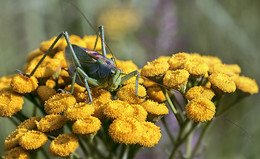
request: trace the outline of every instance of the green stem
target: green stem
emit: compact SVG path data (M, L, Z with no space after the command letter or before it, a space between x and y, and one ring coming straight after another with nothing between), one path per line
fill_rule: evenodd
M12 117L7 118L16 126L20 125L18 124L20 123L16 123L18 122L14 120L16 119L12 119L14 118Z
M43 147L40 149L40 150L45 158L47 159L51 158L50 157L47 153Z
M165 90L164 88L164 90L166 99L169 105L177 120L179 125L181 125L182 122L183 124L183 120L179 113L173 104L168 94Z
M124 144L122 144L121 150L119 155L119 159L122 159L124 156L127 149L127 146Z
M136 144L135 145L131 145L129 148L128 156L127 159L134 159L134 158L136 155L138 151L141 147L140 145Z
M28 94L30 95L25 95L24 97L34 104L37 108L39 108L43 115L47 115L47 114L44 110L44 109L36 100L32 94Z
M192 152L190 158L191 159L195 157L197 151L201 144L201 142L202 142L207 130L210 126L213 120L212 120L207 123L206 124L203 129L201 133L197 143L196 143L195 147Z
M195 129L199 123L194 123L189 131L184 135L183 132L186 132L182 129L185 129L185 127L182 127L180 132L178 136L178 139L174 148L169 158L172 159L174 159L175 156L177 151L181 145L193 131L194 129L195 131ZM185 137L180 137L183 136Z
M191 148L193 136L193 135L192 131L191 133L188 137L186 147L186 153L185 157L188 158L190 157L191 153ZM191 123L189 123L188 125L189 129L191 127Z
M84 145L81 138L79 136L79 144L85 156L88 156L89 154L87 151L87 150Z

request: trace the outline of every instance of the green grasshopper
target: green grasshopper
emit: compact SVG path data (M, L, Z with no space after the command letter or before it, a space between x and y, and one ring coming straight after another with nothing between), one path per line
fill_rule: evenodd
M72 94L74 90L74 86L75 82L80 85L85 87L88 93L90 103L94 102L93 101L90 90L90 86L95 87L104 88L111 92L117 90L121 84L135 76L136 78L135 95L140 98L144 98L137 95L138 89L138 83L140 74L137 70L132 72L128 74L124 74L120 69L116 67L113 58L107 58L106 53L105 43L104 36L104 27L100 25L97 37L98 38L99 33L101 36L102 54L99 53L92 50L75 45L71 44L69 37L67 32L63 32L58 35L56 39L33 70L28 76L32 76L35 72L44 59L62 36L64 36L68 45L65 51L65 56L68 67L68 71L72 79L71 88L70 93ZM122 75L126 75L123 78ZM25 73L22 74L26 75Z

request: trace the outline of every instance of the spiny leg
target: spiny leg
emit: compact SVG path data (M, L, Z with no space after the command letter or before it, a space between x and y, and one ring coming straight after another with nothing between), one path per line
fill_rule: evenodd
M127 74L123 77L122 78L121 83L120 84L124 83L126 81L135 76L136 77L135 92L135 96L139 98L144 98L147 96L140 96L136 93L138 93L138 84L140 76L140 74L138 70L132 72L128 74Z
M101 26L99 26L99 31L101 35L101 43L103 56L107 57L106 52L106 48L104 36L104 28L101 24Z

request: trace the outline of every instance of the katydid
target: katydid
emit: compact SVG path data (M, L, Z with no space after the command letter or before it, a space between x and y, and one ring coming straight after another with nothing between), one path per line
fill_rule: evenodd
M140 98L144 98L137 95L138 89L139 73L137 70L132 72L128 74L124 74L120 69L116 67L113 59L107 58L104 37L104 27L100 25L99 30L101 37L102 54L99 53L92 50L75 45L71 44L69 37L67 32L63 32L58 35L56 39L33 70L28 76L32 76L35 72L44 59L62 36L64 36L68 45L65 50L65 56L68 67L68 71L72 79L70 94L74 92L74 86L75 82L80 85L85 86L87 92L89 96L89 102L92 103L93 101L90 90L90 87L97 87L104 88L112 92L116 90L123 83L132 77L136 77L135 95ZM122 75L126 75L123 78ZM98 39L98 34L97 37Z

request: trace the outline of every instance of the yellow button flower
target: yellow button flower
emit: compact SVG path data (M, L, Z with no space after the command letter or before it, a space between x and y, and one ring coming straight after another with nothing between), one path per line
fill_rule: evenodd
M182 90L186 89L186 85L188 81L189 75L188 71L181 69L173 71L169 70L167 71L163 79L163 84L171 88L173 88L178 90Z
M131 104L138 104L144 101L144 98L142 98L136 97L135 92L135 86L137 85L133 84L129 84L127 85L126 85L119 89L119 90L116 95L117 95L117 97L121 100L126 101ZM146 95L146 90L143 86L139 85L138 86L138 90L137 95L141 97L145 97Z
M203 122L211 120L215 114L215 108L216 110L214 103L209 100L205 98L197 98L192 100L186 105L185 110L187 114L187 117L191 120L195 121L196 122Z
M30 118L20 123L17 127L18 129L23 128L30 130L32 130L36 128L37 128L36 122L40 121L41 118L39 117L30 117Z
M86 43L86 47L92 50L94 49L95 44L97 36L95 35L90 35L88 36L84 36L83 39L85 42ZM99 37L96 45L96 49L94 50L98 50L97 51L102 49L101 42L101 38Z
M184 65L190 57L191 56L187 53L181 52L182 53L173 54L171 58L170 58L168 62L170 67L169 68L170 70L183 69L184 67Z
M74 90L72 94L76 99L77 102L85 102L89 100L89 97L87 91L86 93L86 88L75 83L74 88ZM63 90L68 91L70 92L71 90L71 85L69 85Z
M139 121L145 121L147 117L147 113L148 114L146 110L140 105L136 104L132 104L133 105L131 105L133 109L134 107L134 111L131 117L132 117Z
M49 150L51 154L56 156L63 157L69 156L71 154L77 149L78 145L78 138L75 136L71 134L60 134L59 136L52 141L50 145Z
M76 103L75 105L71 106L65 111L63 115L69 120L74 121L79 119L83 119L87 118L94 113L94 107L92 105L85 103Z
M9 90L2 90L0 93L0 117L9 117L21 110L23 105L24 101L21 95L13 91Z
M159 142L160 138L161 138L160 127L156 126L154 123L148 122L143 122L142 124L143 130L141 134L141 137L139 142L138 142L141 146L152 147Z
M60 115L47 115L43 118L38 122L37 121L37 126L38 130L45 133L46 131L46 133L55 131L60 129L66 124L66 120L64 116Z
M215 64L210 67L209 69L209 73L211 74L216 73L220 73L228 75L229 77L236 76L236 73L234 72L234 68L230 68L232 67L225 65L227 64L218 63L220 64Z
M210 100L215 96L215 94L213 90L209 88L202 86L195 86L188 90L185 96L188 100L190 100L202 97L206 98Z
M133 118L124 118L122 119L118 119L114 120L112 124L109 127L109 134L114 141L117 142L127 144L135 144L139 142L141 137L141 134L143 130L143 128L140 122Z
M73 106L76 102L76 99L71 94L63 93L59 93L61 94L57 94L53 96L46 101L44 105L44 108L47 114L58 114L64 112L69 106Z
M215 73L209 76L209 80L214 89L218 92L221 91L221 92L225 92L230 93L235 91L236 90L236 86L235 83L228 75L220 73Z
M157 81L158 80L160 80L165 73L169 68L169 66L168 62L161 60L155 60L151 62L147 62L147 64L142 68L140 73L141 75L142 76L146 76L144 77L150 78Z
M187 60L184 64L184 69L188 71L189 73L189 74L197 76L206 74L209 69L208 65L205 62L203 58L199 58L198 57L194 58L189 58L189 60Z
M138 70L138 68L136 64L134 64L132 60L126 61L117 60L116 63L118 68L122 70L125 74L127 74L133 71Z
M235 83L238 89L243 92L248 93L252 95L253 94L258 93L258 86L255 80L252 79L244 76L240 76L235 79Z
M56 91L54 89L47 86L39 86L37 89L37 93L42 100L43 101L47 101L48 99L56 94Z
M41 147L46 143L48 139L47 135L46 135L43 133L39 131L31 130L27 132L20 138L19 143L19 144L23 149L28 150L35 150Z
M9 75L7 76L1 77L0 80L0 91L5 89L9 89L10 88L10 84L14 76L17 76L15 75Z
M147 90L147 94L149 97L151 99L158 102L162 102L166 101L166 98L164 94L159 86L155 86L153 87L149 87Z
M97 132L101 127L101 123L99 119L95 117L90 116L86 118L81 120L78 120L73 124L72 129L73 133L83 135L91 134Z
M29 77L24 75L18 75L14 77L13 78L10 85L11 85L12 89L16 92L23 94L32 92L32 91L36 90L36 89L38 86L38 80L33 76Z
M28 151L24 150L20 147L16 147L7 152L5 157L3 158L6 159L29 159L30 155L29 157L29 153Z
M105 108L107 103L111 101L111 99L109 98L97 98L99 99L94 99L93 103L92 104L95 110L93 116L98 118L101 119L105 118L105 116L103 112L104 108Z
M10 134L6 139L4 142L4 150L9 150L19 145L19 141L22 136L29 130L22 128L21 129L17 129Z
M112 118L113 119L125 117L132 116L134 112L134 110L132 106L128 103L126 101L114 100L115 101L110 101L109 104L108 102L104 108L103 112L108 118Z
M164 115L169 113L169 111L165 104L164 103L160 104L157 102L150 100L148 100L146 101L141 104L149 114L158 115L156 116Z

